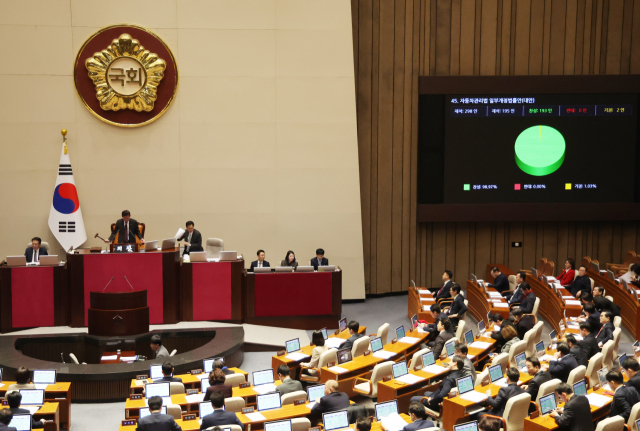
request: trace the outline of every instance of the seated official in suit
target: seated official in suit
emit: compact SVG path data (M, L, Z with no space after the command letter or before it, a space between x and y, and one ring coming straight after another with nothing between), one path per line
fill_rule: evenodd
M467 311L467 306L465 305L464 298L461 294L461 288L459 284L454 283L451 289L452 294L454 299L452 304L448 312L448 317L451 322L453 328L457 327L459 321L461 316Z
M46 421L45 419L37 420L39 421L34 420L32 413L27 409L20 408L22 397L21 393L17 391L13 391L15 392L8 393L6 398L9 405L9 410L11 410L13 414L31 414L31 428L36 429L43 428Z
M313 368L317 368L319 363L320 355L329 349L325 346L325 341L323 336L322 331L318 330L313 332L311 342L313 346L312 354L311 358L309 362L301 362L300 365L302 367ZM305 369L301 373L308 375L316 376L318 371Z
M16 382L15 384L12 384L7 387L7 391L5 395L6 400L6 395L13 391L18 391L21 389L36 389L36 386L34 384L30 383L31 379L31 373L28 369L24 367L20 367L16 372L15 376Z
M517 306L512 312L514 319L514 324L517 331L518 337L522 340L527 332L533 328L535 324L533 315L529 314L525 315L522 309Z
M589 400L583 395L578 396L574 394L573 387L565 383L560 383L556 389L556 393L564 404L564 408L559 408L550 412L550 415L562 431L594 431L593 420Z
M531 400L535 402L541 385L553 379L552 378L549 372L541 369L541 365L538 356L533 356L526 359L527 372L532 378L527 385L523 385L522 388L531 395Z
M169 358L170 356L167 350L162 344L161 336L156 334L151 337L150 342L150 346L154 353L154 359L163 358Z
M207 401L211 400L211 394L214 392L218 392L222 393L224 398L229 398L233 396L233 390L232 385L225 383L226 379L225 375L221 369L214 368L209 375L209 378L208 378L210 386L208 387L202 401Z
M513 292L508 291L503 293L503 296L508 299L509 305L522 303L521 302L524 296L522 291L521 286L526 280L526 273L521 271L516 274L516 281L517 285Z
M565 262L564 270L559 274L556 278L562 286L568 286L574 282L575 274L575 262L573 258L568 258Z
M514 367L508 369L506 373L507 385L506 387L501 387L495 399L491 396L486 400L486 404L492 408L485 414L498 416L502 417L508 400L512 397L525 393L525 391L517 385L520 374L518 369ZM486 391L490 394L490 390Z
M430 307L430 313L433 319L434 319L434 323L418 323L418 327L419 327L426 332L428 332L427 340L433 340L438 334L437 325L440 320L447 318L446 313L441 312L441 307L437 304L432 304Z
M600 322L602 326L596 335L596 339L598 343L599 348L602 348L606 342L613 339L613 332L615 328L612 322L613 317L611 311L604 311L600 313Z
M194 252L200 252L204 251L202 244L202 236L199 231L194 229L194 221L186 221L186 229L183 235L176 240L179 241L185 240L183 254L188 254L193 251Z
M413 401L409 407L409 415L412 423L408 424L404 426L403 431L416 431L425 429L430 428L435 426L433 422L427 419L426 411L424 405L419 402Z
M363 335L359 333L359 322L352 320L347 324L347 328L349 332L350 336L344 344L339 349L351 349L353 346L353 344L357 339L362 337Z
M640 395L633 386L625 386L624 383L622 374L618 371L609 371L606 376L606 380L614 393L612 404L611 404L609 417L622 416L626 423L629 419L632 407L636 404L640 402Z
M223 359L216 359L213 364L212 370L213 369L219 369L226 375L234 374L234 371L228 369Z
M13 417L13 413L8 409L0 409L0 431L16 431L16 427L10 427L8 426L10 423Z
M48 255L47 250L41 248L41 238L37 237L33 237L31 241L33 246L26 248L25 255L27 263L38 262L41 255Z
M313 425L315 421L322 419L322 414L325 413L344 409L350 406L349 396L345 393L339 392L339 386L337 381L333 380L329 380L325 383L324 396L317 401L311 410L309 417Z
M200 431L206 430L208 428L216 426L229 425L239 425L243 431L244 430L244 426L238 417L235 412L229 412L224 410L224 396L219 392L213 392L211 395L211 401L214 411L210 414L201 419L202 422L200 427Z
M584 265L579 267L578 275L573 282L573 283L565 287L572 295L578 298L584 293L591 293L591 281L587 274L587 269Z
M581 296L581 300L583 304L590 302L594 304L597 310L601 312L604 311L610 311L614 317L619 316L621 311L620 307L610 300L604 297L604 288L601 286L595 286L593 289L593 294L587 293L583 293Z
M155 396L148 399L148 403L150 414L138 420L136 431L181 431L181 427L177 424L171 415L161 413L162 402L163 402L162 398L158 396Z
M495 289L502 294L504 292L509 290L509 282L507 276L501 272L497 267L492 267L490 273L494 278L494 282L486 285Z
M462 377L472 376L473 382L475 382L477 377L477 372L473 363L468 355L468 345L461 343L455 345L454 355L459 357L463 359L464 363L464 367L461 371Z
M624 384L627 386L633 386L640 394L640 365L635 358L627 358L621 366L629 380Z
M521 309L523 313L528 314L532 314L536 299L536 295L532 290L530 285L524 281L521 285L521 287L523 294L523 299L521 300L519 308Z
M444 397L448 395L452 388L457 387L456 379L461 378L461 371L464 367L464 362L462 358L454 356L451 360L452 362L451 371L442 381L439 388L434 392L429 391L425 392L423 397L419 396L411 397L411 402L421 402L423 405L431 410L439 412L441 408L439 404L443 402Z
M584 338L577 343L581 346L588 360L590 360L594 355L600 351L595 337L595 333L592 332L591 326L589 322L583 322L579 324L580 335Z
M478 427L479 431L500 431L502 426L502 422L495 418L484 415L478 423Z
M163 378L154 380L153 383L169 382L178 382L182 383L182 378L172 377L174 372L174 368L171 362L165 362L162 366L162 368Z
M559 342L557 345L557 350L554 354L555 359L550 361L547 368L550 375L554 378L560 379L562 382L566 383L569 375L572 370L578 366L576 358L571 355L569 345L565 342Z
M514 326L513 320L509 319L505 319L501 314L496 313L492 316L492 320L489 324L487 330L490 334L490 337L496 340L496 348L501 348L506 341L502 336L502 329L507 326ZM499 326L498 330L495 329L495 326Z
M451 270L445 270L442 276L443 284L441 288L432 289L435 293L435 300L438 301L438 300L451 297L450 289L453 284L452 280L453 274Z
M438 321L438 328L439 334L433 342L432 350L435 358L438 358L441 354L445 344L447 341L454 337L452 330L452 326L450 320L448 318Z
M261 249L257 251L257 255L258 259L255 261L251 262L250 269L248 270L252 273L254 268L270 267L270 266L269 262L265 260L265 251Z
M505 325L505 327L501 330L501 334L504 341L504 343L501 349L501 353L508 353L513 345L522 340L518 336L516 327L512 325Z
M357 431L370 431L371 429L371 420L367 417L363 416L359 416L356 421L354 429Z
M282 383L276 387L276 391L283 395L293 392L304 390L300 381L291 379L290 374L290 370L289 366L285 364L281 364L277 369L278 377Z
M571 334L567 334L565 339L568 344L570 348L570 353L577 359L578 365L588 367L588 360L582 346L579 345L575 337Z
M289 250L286 255L285 259L280 262L280 266L290 266L296 268L297 268L298 264L297 259L296 261L295 255L293 251Z
M596 310L594 303L586 303L583 307L583 313L577 321L590 323L591 330L594 334L594 335L598 333L602 325L600 318L601 313Z
M328 259L324 257L325 251L321 248L320 248L316 250L316 257L312 258L310 262L311 266L313 266L315 270L318 270L318 266L326 266L330 265Z
M124 210L122 213L122 218L116 222L114 231L113 231L108 239L103 241L107 243L113 242L118 234L118 243L123 244L131 243L132 244L136 243L136 236L144 245L144 240L140 232L138 222L134 219L132 219L128 210Z

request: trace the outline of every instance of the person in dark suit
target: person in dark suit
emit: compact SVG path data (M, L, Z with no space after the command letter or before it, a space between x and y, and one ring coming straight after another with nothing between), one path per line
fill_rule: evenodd
M432 304L430 307L430 314L434 319L434 323L418 323L418 327L419 327L426 332L430 332L427 338L428 341L435 339L438 333L437 326L438 322L443 319L447 318L446 313L441 312L441 307L437 304Z
M612 322L613 314L609 311L604 311L600 313L600 322L602 326L596 335L596 339L600 348L602 348L607 341L613 340L613 336L614 326Z
M297 380L293 380L290 376L290 370L289 366L285 364L281 364L277 369L277 373L279 378L282 383L276 387L276 391L283 395L293 392L303 390L301 382Z
M533 313L533 309L535 304L536 298L535 294L532 290L530 285L524 281L521 285L521 287L523 294L523 298L521 301L519 306L523 313L528 314Z
M575 279L572 284L564 287L576 298L580 298L583 293L591 293L591 281L587 274L587 268L584 266L580 266L578 273L579 274Z
M325 251L321 248L320 248L316 250L316 257L312 258L310 262L312 267L313 266L315 270L318 270L318 266L326 266L330 265L328 259L324 257Z
M620 316L621 311L620 307L610 300L603 296L604 292L603 287L599 286L595 286L593 290L593 294L587 293L583 293L581 296L581 300L583 304L591 302L595 305L597 311L610 311L614 317Z
M258 259L255 261L251 262L250 268L249 271L253 273L254 268L259 267L270 267L270 266L269 262L265 260L265 251L261 249L257 251L257 255Z
M31 415L31 429L39 429L44 427L45 420L43 419L35 421L29 410L20 408L22 397L21 393L18 391L14 391L6 394L6 399L9 405L9 410L11 410L13 414L27 414Z
M178 382L182 383L182 378L172 377L174 372L174 368L171 362L165 362L162 366L162 368L163 378L154 380L154 383L171 382Z
M577 359L578 365L588 367L588 360L582 346L580 346L573 335L569 334L564 337L570 348L570 353Z
M452 361L451 371L442 381L439 388L434 392L426 391L423 397L419 396L415 396L411 398L411 402L419 402L431 410L436 411L440 411L440 407L439 405L447 395L448 395L452 388L456 387L456 379L461 378L461 372L458 370L462 370L464 366L464 362L462 358L453 356Z
M570 348L566 342L559 342L557 345L557 350L554 354L555 360L550 360L548 367L548 371L553 378L557 378L566 383L569 375L572 370L578 366L575 356L574 358L570 353Z
M621 366L629 380L624 384L627 386L633 386L640 394L640 365L636 359L632 358L627 358Z
M597 334L602 326L602 324L600 321L600 312L597 311L593 303L588 303L583 306L583 311L584 317L581 318L590 324L591 330L594 334Z
M449 270L445 270L442 276L443 283L442 287L434 289L436 293L435 298L436 301L442 299L451 297L450 289L453 284L451 280L453 276L453 272Z
M181 431L181 427L177 424L171 415L161 413L162 402L162 398L157 396L149 398L148 403L150 414L138 420L136 431Z
M179 241L185 240L183 254L188 254L193 251L194 252L200 252L204 251L202 244L202 236L199 231L194 229L194 221L186 221L186 229L183 235L176 240Z
M359 322L351 320L347 325L350 336L347 340L341 347L340 349L351 349L353 346L353 344L357 339L362 337L363 335L359 333Z
M150 346L154 353L154 359L163 358L169 358L170 355L166 348L162 344L162 340L160 335L156 334L151 337L150 342Z
M493 328L490 335L496 342L496 348L499 349L506 343L506 341L501 333L505 326L515 326L513 322L510 318L506 320L500 313L495 313L492 317L493 324L490 323L489 329L494 327L495 325L499 325L500 329L497 331Z
M140 232L138 222L134 219L132 219L128 210L124 210L122 213L122 218L116 222L114 231L113 231L108 239L103 241L107 243L113 242L117 234L118 236L118 243L123 244L131 243L132 244L136 243L136 237L140 239L141 243L144 244L144 240Z
M514 324L518 334L519 339L523 340L525 335L527 331L531 330L535 324L533 315L527 314L526 316L521 308L517 307L513 311L512 313L514 317Z
M562 431L594 431L593 421L589 401L585 396L575 396L572 386L565 383L560 383L556 389L556 392L564 404L564 408L560 408L552 411L550 415L555 421Z
M233 390L232 385L226 383L226 377L224 373L220 369L214 368L209 375L209 385L203 398L203 401L207 401L211 400L211 395L215 392L223 393L222 394L224 398L229 398L233 396Z
M509 290L509 282L507 276L502 273L496 266L492 267L490 273L494 278L494 282L486 285L495 289L502 294L504 292Z
M26 248L25 255L27 263L35 262L39 262L39 257L43 255L48 255L47 250L41 248L41 238L37 237L33 237L31 241L33 246Z
M13 417L13 414L10 409L0 409L0 431L16 431L16 427L10 427L8 426L11 421Z
M243 431L245 427L234 412L229 412L224 410L224 395L220 392L213 392L210 397L212 405L214 409L213 413L210 414L201 419L202 422L200 427L200 431L206 430L207 428L224 425L239 425Z
M492 408L486 414L498 416L503 416L507 401L512 397L525 393L525 391L517 385L520 374L518 368L512 367L506 371L507 381L507 387L501 387L496 398L495 399L490 396L486 401L486 404Z
M427 416L426 411L423 404L414 401L410 403L409 410L409 415L412 423L406 425L403 429L403 431L416 431L428 428L430 428L435 426L431 420L427 420Z
M539 389L542 384L552 380L552 378L549 372L541 369L541 365L538 356L533 356L526 359L526 365L528 374L533 377L527 385L523 385L522 387L525 391L531 395L531 401L535 401L538 395Z
M451 320L452 327L457 327L460 317L467 311L467 306L465 305L464 298L460 293L461 289L460 285L454 283L450 290L454 296L454 300L449 310L448 315L450 322Z
M618 371L609 371L606 376L606 380L614 393L612 404L611 404L609 417L622 416L626 423L629 419L630 414L633 406L640 401L640 395L633 386L625 386L624 383L622 374Z
M591 326L589 322L581 322L579 328L580 326L580 333L584 340L579 341L578 343L582 348L588 360L590 360L597 352L598 354L600 350L594 333L591 332Z
M523 300L523 293L520 285L526 281L526 273L521 271L516 274L516 281L517 285L513 292L507 291L503 293L503 296L508 299L509 305L519 303Z
M441 320L438 324L438 329L439 333L434 342L432 349L435 358L439 357L443 349L446 342L452 338L454 338L454 334L452 332L452 326L449 318Z
M322 414L347 408L350 404L349 396L345 393L339 392L339 386L337 381L333 380L328 380L325 384L324 396L318 400L312 408L309 418L312 424L322 418Z

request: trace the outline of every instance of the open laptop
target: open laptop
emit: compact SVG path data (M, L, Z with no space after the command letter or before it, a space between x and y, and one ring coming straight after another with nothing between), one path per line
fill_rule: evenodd
M457 425L454 425L453 430L454 431L478 431L478 422L476 421L471 421L473 422L469 422Z
M294 272L295 268L291 266L278 266L275 268L275 272L282 272L287 273Z
M472 330L468 330L470 331L465 332L464 336L466 344L469 345L473 343L474 341L474 336Z
M402 324L401 326L395 329L396 335L397 340L399 341L403 338L405 337L405 332L404 327Z
M620 369L623 369L623 363L625 362L627 358L627 354L625 353L622 354L617 357L619 358L617 358Z
M489 375L491 383L493 383L500 380L504 378L502 367L500 364L498 364L493 366L489 367Z
M340 332L344 331L347 327L347 319L346 317L339 320L339 330Z
M151 365L149 375L150 379L154 380L163 378L164 376L162 372L162 366L163 365L160 364L156 365Z
M398 414L397 400L394 400L375 404L376 418L377 422L383 422L382 429L386 431L401 431L407 424L405 420Z
M485 325L484 321L481 320L478 324L478 330L480 335L484 335L486 331Z
M351 348L348 348L344 349L338 350L337 355L337 361L338 365L339 365L352 361L352 353Z
M315 402L320 398L324 397L324 393L325 385L316 385L307 387L308 401L311 402Z
M140 413L139 417L140 419L151 414L149 407L141 407L140 409ZM161 413L163 414L167 414L167 406L162 405L164 406L161 407ZM207 403L211 405L211 403L209 402Z
M171 404L170 391L170 382L163 382L161 383L153 383L145 385L145 402L148 403L148 399L154 396L160 396L163 400L163 405L167 405Z
M422 355L422 359L423 369L426 367L430 366L435 364L435 357L433 351L430 351Z
M56 383L56 370L33 370L33 376L32 381L35 385L37 389L45 389L48 385Z
M522 352L522 353L516 355L515 358L517 368L522 371L523 368L526 368L526 352Z
M22 397L21 403L21 407L28 409L32 414L36 412L44 403L44 397L45 393L44 389L20 389L19 391Z
M268 370L257 371L253 372L252 375L254 390L259 393L263 394L275 391L276 387L274 383L274 374L272 369L266 369Z
M323 413L322 418L324 429L326 431L332 431L345 429L348 430L349 428L348 412L345 409L340 411L327 413Z
M335 265L328 265L326 266L319 266L318 268L318 272L334 272L335 270Z
M14 428L18 431L27 431L31 430L31 415L27 414L18 414L13 416L8 426L9 427Z
M328 338L327 328L325 327L320 330L323 336L324 340L327 340Z
M271 422L264 423L264 431L292 431L292 426L291 421L292 420L288 419L287 420L283 420Z
M257 406L257 410L260 411L271 410L281 408L281 394L278 392L275 392L262 395L258 395L256 398Z
M382 341L380 337L374 337L376 338L372 338L370 342L372 354L383 349L383 345Z
M155 240L151 241L146 241L145 244L145 251L153 251L157 250L158 242L158 240Z
M543 341L539 341L535 346L536 352L537 357L544 356L545 352L545 347Z
M27 264L26 260L26 256L22 255L20 256L7 256L6 261L7 262L7 266L11 267L18 266L26 266Z
M611 389L606 379L606 375L609 371L607 367L604 367L597 371L599 377L600 385L604 390L611 391Z
M237 255L237 251L220 251L219 254L219 261L237 261L238 257Z
M200 377L201 387L201 392L205 394L210 384L208 376L202 376L204 377Z
M406 362L402 362L394 363L392 366L393 379L398 379L403 376L408 374L408 370Z
M573 389L576 396L582 395L586 395L587 393L586 381L583 379L573 384Z
M171 249L175 249L176 245L176 238L171 238L167 239L162 240L162 244L161 249L164 250Z
M474 391L474 383L473 376L467 376L462 378L456 379L457 386L460 397L464 399L472 402L477 403L481 402L487 399L487 395L482 393ZM467 414L472 414L476 412L467 410ZM482 405L480 409L485 409Z
M557 336L557 332L554 330L552 330L549 334L550 339L553 343L554 338L555 340Z
M39 257L40 266L58 266L58 255L44 255Z
M417 326L418 323L417 314L413 314L415 315L411 316L410 320L412 328L418 327Z
M201 419L210 414L213 413L214 409L212 403L209 401L204 401L199 403L199 418Z
M203 372L209 374L213 369L213 365L217 359L223 361L224 359L223 357L219 357L217 358L211 358L203 359Z
M452 357L455 353L455 346L457 341L454 337L454 339L452 339L446 343L445 342L445 346L447 357Z
M189 254L191 263L192 262L206 262L207 260L207 252L203 251L204 252L190 252Z
M478 284L478 280L476 275L472 273L471 276L471 278L474 284Z
M294 270L297 272L314 272L314 270L315 270L313 266L299 266Z
M287 354L301 350L300 349L300 345L299 338L298 338L287 341L286 342L286 352Z
M555 392L544 396L540 398L540 411L541 415L545 415L556 409L557 406L556 401L556 397Z
M254 273L271 273L271 267L255 267L253 270Z

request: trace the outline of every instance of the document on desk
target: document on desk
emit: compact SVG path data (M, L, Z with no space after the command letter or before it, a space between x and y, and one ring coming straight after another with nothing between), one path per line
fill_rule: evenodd
M586 395L589 401L590 405L596 406L597 407L601 407L608 403L612 401L612 397L602 395L595 393L591 393Z
M102 355L101 360L105 361L112 360L117 360L117 355L112 355L108 356L103 356Z
M565 296L563 294L562 298L568 300L566 299L570 300L574 300L575 298L575 297L571 295Z
M481 393L474 390L466 393L460 396L460 398L476 403L482 402L488 398L486 394Z
M381 425L383 430L388 431L400 431L408 424L398 413L394 413L387 416L382 420Z
M311 356L300 352L294 352L287 355L286 354L286 358L296 362L310 357Z
M185 395L185 399L188 404L193 404L198 403L203 401L203 394L199 394Z
M397 353L383 350L379 350L372 355L375 357L384 359L388 359L396 355Z
M567 300L565 301L567 305L581 305L581 302L578 300Z
M426 379L424 377L418 376L411 374L406 374L394 380L407 384L413 384Z
M330 371L339 374L345 373L349 371L348 369L343 368L339 366L334 366L327 369Z
M433 374L439 374L444 372L448 370L449 369L438 365L433 365L423 367L422 371Z
M510 306L506 303L494 303L494 306L500 308L507 308Z
M418 292L421 294L430 294L431 292L429 290L425 289L418 289Z
M260 413L259 412L255 412L253 413L249 413L244 415L251 421L254 422L265 421L266 419L266 417Z
M136 360L136 356L121 356L120 359L121 362L134 362Z
M493 298L492 297L491 302L496 303L501 303L503 302L502 299ZM497 297L499 298L502 296L500 295Z
M475 341L468 346L471 347L481 349L486 349L490 347L491 345L491 343L478 341Z
M254 391L260 394L265 394L270 392L274 392L276 389L276 385L274 384L262 384L264 385L255 386L253 387Z
M41 389L46 390L46 389L48 386L48 384L35 384L36 389Z
M20 408L23 408L29 410L29 411L32 415L36 413L41 407L42 406L20 406Z
M570 334L573 335L576 340L579 341L583 340L583 337L581 335L575 334Z
M424 304L422 305L423 311L430 311L431 309L431 305L426 305Z
M333 338L329 338L325 341L325 345L329 348L338 348L348 340L340 338L334 337Z
M310 409L311 409L315 406L316 402L312 402L306 405L306 407Z
M415 344L419 342L420 342L420 338L406 336L398 340L398 342L409 344Z
M171 404L172 404L172 402L171 397L162 397L162 401L163 401L162 405L167 406ZM149 399L145 398L145 406L148 406L148 400Z
M491 291L487 293L489 293L490 298L502 298L502 296L499 292L495 292Z
M501 387L507 387L508 385L507 381L505 377L502 378L497 380L492 383L494 384ZM522 381L518 381L518 385L522 385Z

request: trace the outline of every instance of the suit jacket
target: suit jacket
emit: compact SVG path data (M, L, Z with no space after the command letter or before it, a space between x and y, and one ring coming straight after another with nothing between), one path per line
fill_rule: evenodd
M183 254L187 254L190 252L200 252L204 251L202 244L202 235L198 230L194 229L192 235L189 250L187 251L185 245L185 250ZM185 230L185 233L181 237L176 240L180 241L182 240L187 241L189 237L189 232Z
M129 226L129 238L127 242L126 239L125 223L123 219L119 219L116 223L114 231L110 234L109 241L113 242L118 233L118 241L120 244L129 243L136 243L135 235L140 239L142 238L137 221L131 218L130 218L128 226Z
M510 383L505 387L501 387L496 398L489 397L486 402L492 407L488 414L493 415L499 416L503 416L504 410L507 402L509 398L525 393L525 392L522 388L518 387L516 383Z
M280 385L276 387L276 391L283 395L293 392L298 391L302 391L303 389L301 382L297 380L294 380L289 377L284 380Z
M529 383L526 392L531 395L531 401L535 401L538 395L539 389L542 384L552 380L550 373L546 371L540 370L533 378Z
M202 423L200 427L201 431L211 427L217 426L228 425L236 425L240 426L242 430L244 430L244 426L235 413L226 411L219 409L221 410L214 410L214 412L202 418Z
M339 392L333 392L324 396L317 401L311 410L310 417L316 420L320 419L324 413L335 411L347 408L350 404L349 396L345 393Z
M202 401L209 401L211 396L213 392L221 392L225 399L233 397L232 390L232 385L228 384L219 384L213 385L208 387Z
M317 257L313 257L310 262L311 264L314 268L316 270L318 269L319 263ZM329 262L327 258L323 257L320 263L320 266L328 266L329 264Z
M588 360L585 353L583 348L578 343L578 345L571 347L570 352L576 359L579 365L587 367L588 365Z
M566 288L572 295L576 296L578 292L582 291L583 292L591 292L591 282L587 274L583 276L578 275L573 282L573 283L566 287Z
M178 382L182 383L182 379L181 378L173 377L164 377L162 378L153 380L153 383L157 383L170 382L168 383L174 382Z
M0 423L0 431L17 431L15 427L9 427L6 425L2 423Z
M434 392L430 396L432 404L438 404L442 402L444 398L448 395L452 388L456 387L456 379L463 377L460 371L457 370L452 372L446 377L442 381L440 387Z
M519 284L515 289L513 294L508 302L509 304L516 303L520 303L522 300L524 295L522 290Z
M452 338L454 338L454 334L443 330L437 337L434 345L432 349L435 358L438 358L442 352L443 349L446 342Z
M523 298L520 304L520 307L524 314L530 314L533 312L533 308L535 304L536 297L533 291L530 291L530 292L527 296Z
M181 428L174 420L173 416L165 414L157 413L153 413L143 418L139 419L136 430L141 431L181 431Z
M462 377L472 376L473 381L475 385L475 383L477 376L477 372L474 366L472 361L470 360L468 356L464 358L464 366L462 372Z
M588 399L584 396L574 396L565 404L563 414L556 416L555 419L556 424L563 430L572 431L594 431L594 428L592 416Z
M249 271L252 272L253 272L254 268L257 267L258 267L258 260L252 262L251 263ZM262 263L262 267L270 267L270 265L268 261L264 260Z
M615 328L614 327L613 323L609 322L603 326L597 334L596 337L597 342L602 343L603 347L605 343L610 340L613 340L613 332Z
M432 421L424 419L419 419L411 423L406 425L403 429L403 431L415 431L422 430L428 428L434 427L435 426Z
M591 332L595 335L598 333L602 326L600 322L600 312L596 311L593 314L589 315L589 316L586 320L591 326Z
M455 314L459 316L467 311L467 307L464 302L464 297L460 294L458 295L457 295L452 304L448 314L451 315Z
M36 421L34 420L33 416L29 410L21 408L17 407L19 408L9 408L9 409L14 415L21 414L27 414L31 415L31 428L33 429L37 429L42 428L45 426L44 425L40 420Z
M489 283L488 286L491 287L495 288L497 291L501 293L505 291L509 290L509 282L507 276L502 273L496 277L494 281L494 283Z
M633 406L640 401L640 395L633 386L620 386L615 392L611 406L611 409L609 417L622 416L626 423L629 419L630 414Z
M600 296L594 296L593 300L597 310L601 312L604 311L610 311L614 316L621 316L620 311L621 313L620 307L608 299L604 297Z
M523 341L525 333L530 330L535 326L533 316L529 315L523 315L519 322L515 326L518 333L518 337Z
M281 260L280 262L280 266L290 266L294 268L297 268L298 264L297 260L295 261L290 264L288 264L286 260Z
M566 383L569 375L572 370L578 366L576 358L570 354L562 357L557 360L551 360L549 363L549 372L553 378L558 378L564 383Z
M162 358L168 358L171 356L170 355L167 349L162 345L161 345L159 349L154 352L155 354L155 359Z
M28 247L25 252L25 255L27 263L29 263L33 261L33 257L34 251L32 247ZM38 250L39 256L48 255L48 254L47 250L41 248Z
M451 297L450 289L453 284L451 280L450 280L445 283L444 284L438 291L435 298L436 301L440 299L447 298Z
M625 386L630 386L635 388L638 393L640 393L640 372L635 375L625 383Z
M589 361L595 354L600 352L596 338L594 333L590 333L582 340L578 342L578 345L582 347L586 357Z
M312 351L312 355L309 362L303 362L299 365L310 368L315 368L318 366L320 355L330 349L326 346L315 346ZM307 370L310 375L317 375L317 372L314 370Z
M355 341L363 336L362 334L356 333L355 333L341 346L339 350L350 348L351 350Z

